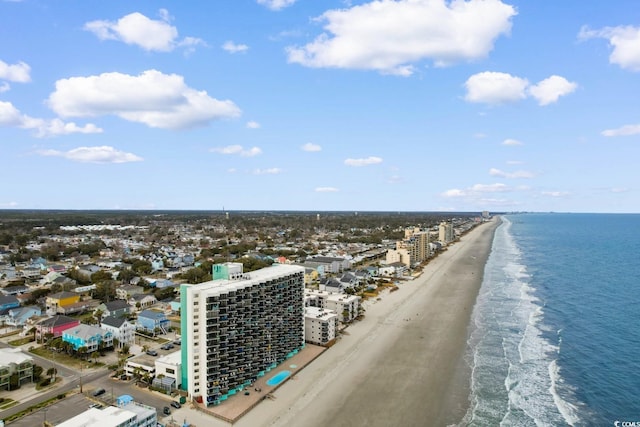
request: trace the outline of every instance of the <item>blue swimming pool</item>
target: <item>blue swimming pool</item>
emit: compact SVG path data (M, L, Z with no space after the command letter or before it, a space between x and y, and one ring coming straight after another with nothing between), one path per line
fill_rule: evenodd
M267 380L266 384L270 386L274 386L278 385L288 377L291 373L290 371L284 370L278 373L268 380Z

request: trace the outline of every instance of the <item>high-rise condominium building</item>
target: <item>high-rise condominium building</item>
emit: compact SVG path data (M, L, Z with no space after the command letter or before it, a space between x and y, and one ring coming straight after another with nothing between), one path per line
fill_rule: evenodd
M278 265L247 273L242 273L242 264L235 263L213 265L213 280L205 283L181 285L182 385L192 399L210 405L219 403L241 390L288 358L298 353L304 346L304 267L289 265Z

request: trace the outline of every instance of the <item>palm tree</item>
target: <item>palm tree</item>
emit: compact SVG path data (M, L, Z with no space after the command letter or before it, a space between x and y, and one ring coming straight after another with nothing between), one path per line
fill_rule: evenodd
M100 355L101 354L97 351L93 351L91 354L91 358L95 359L94 360L94 364L97 363L97 359Z
M48 369L47 368L46 375L49 376L52 381L55 381L55 379L54 379L57 373L57 369L54 367L52 367Z

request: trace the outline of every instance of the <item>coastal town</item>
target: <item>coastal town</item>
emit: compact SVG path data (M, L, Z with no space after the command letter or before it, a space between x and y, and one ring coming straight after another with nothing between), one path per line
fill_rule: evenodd
M261 402L277 399L277 389L349 336L351 328L367 318L369 308L421 277L425 267L477 225L492 220L488 212L458 214L420 213L180 212L31 212L0 213L0 419L4 425L117 426L161 426L210 425L210 420L233 425Z

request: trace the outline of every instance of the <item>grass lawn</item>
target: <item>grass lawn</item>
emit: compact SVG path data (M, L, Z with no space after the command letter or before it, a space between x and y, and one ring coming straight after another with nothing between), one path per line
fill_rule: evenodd
M82 366L86 368L89 364L91 368L104 366L104 363L99 362L94 364L92 361L82 360L78 358L69 355L63 352L59 353L50 350L44 347L38 347L30 350L30 352L70 368L76 369L80 370Z
M30 337L27 337L11 341L7 342L11 345L14 346L18 346L29 343L30 342L34 342L34 340L32 336L28 336Z

